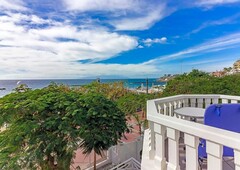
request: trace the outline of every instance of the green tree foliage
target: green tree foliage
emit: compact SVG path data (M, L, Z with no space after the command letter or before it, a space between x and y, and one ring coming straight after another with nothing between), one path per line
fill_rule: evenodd
M123 136L123 133L127 131L125 115L113 102L107 99L101 95L96 93L92 93L91 95L85 95L81 98L81 102L87 104L83 108L80 113L85 113L83 119L82 117L81 124L79 130L82 137L81 144L80 142L80 147L83 148L83 154L90 154L93 150L97 155L102 155L102 151L106 150L110 147L117 144L118 140ZM96 169L96 158L95 156L94 165L94 169Z
M35 90L28 90L24 92L16 92L8 95L0 99L0 126L7 122L8 126L6 130L0 133L0 169L37 169L40 167L45 170L56 169L61 170L69 169L71 161L74 156L74 151L81 146L84 148L85 153L89 153L92 149L99 155L104 150L117 143L117 140L121 138L123 134L127 129L126 126L124 113L119 110L114 103L100 94L86 93L83 94L70 89L64 86L58 86L53 84L46 88Z
M121 97L117 100L117 104L120 109L124 112L129 119L134 118L136 121L139 128L139 132L141 135L142 130L142 126L144 126L147 124L146 121L146 114L145 116L146 110L146 104L147 100L154 98L155 98L155 95L151 94L141 94L131 93L127 93L127 94ZM138 111L142 111L142 115L139 115Z
M137 109L141 108L142 103L141 102L139 99L141 99L142 96L139 95L134 93L129 93L121 97L117 100L117 104L120 109L127 115L125 116L130 116L137 111Z
M169 96L181 94L217 94L236 95L240 95L240 76L239 74L229 75L222 77L214 77L204 72L198 70L194 70L188 74L179 75L174 79L168 82L166 88L163 93L163 96Z
M84 93L86 92L99 93L103 95L107 98L117 103L118 108L122 110L128 118L133 118L136 120L140 130L141 130L141 126L142 124L146 124L146 119L145 121L146 115L145 116L146 110L146 104L147 100L156 98L160 97L160 93L152 94L137 94L136 92L127 90L124 86L123 82L103 83L94 82L90 84L82 87L76 90L80 91ZM142 115L140 118L138 113L137 115L136 113L137 109L138 111L142 110Z
M87 85L80 87L78 90L82 92L86 92L99 93L103 95L107 98L111 100L115 101L119 98L125 95L128 91L124 86L124 84L123 82L119 82L105 83L94 82Z

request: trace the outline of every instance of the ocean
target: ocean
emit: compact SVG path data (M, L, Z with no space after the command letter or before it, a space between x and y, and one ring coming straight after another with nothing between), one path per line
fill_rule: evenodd
M0 97L2 97L7 94L11 93L19 84L27 84L29 88L34 89L39 89L47 86L52 82L54 82L58 84L62 84L72 86L79 86L88 84L94 81L96 81L96 79L53 79L51 80L0 80L0 89L3 88L5 88L5 90L0 90ZM132 89L136 88L140 86L146 87L146 79L100 79L101 83L105 83L116 82L120 81L124 82L124 86L127 88ZM150 89L153 85L165 85L165 82L158 82L157 79L148 79L148 85Z

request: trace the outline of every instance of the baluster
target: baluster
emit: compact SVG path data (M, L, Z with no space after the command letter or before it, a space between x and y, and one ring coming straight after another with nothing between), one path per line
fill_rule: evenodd
M222 103L228 103L228 99L222 99Z
M194 98L190 99L191 108L192 107L196 107L196 100L197 99Z
M159 106L160 108L159 103L156 103L157 112L160 113L160 111Z
M188 99L188 98L184 99L183 100L183 107L189 107L189 103L187 102L189 102Z
M161 104L158 104L158 113L163 114L162 112L162 108Z
M210 98L206 98L205 101L205 108L207 108L211 103L211 99Z
M168 115L167 106L165 102L163 105L164 111L164 115Z
M197 98L198 108L203 108L203 98L199 98L198 100Z
M179 131L172 129L167 127L168 146L168 158L169 158L167 166L167 170L180 170L179 161Z
M156 142L155 147L156 147L155 154L155 159L154 157L155 163L155 167L159 167L160 170L164 170L166 169L166 165L165 150L165 134L166 130L165 126L160 125L155 123L154 126L155 138Z
M207 159L207 165L208 169L213 170L213 169L216 170L222 170L222 161L223 147L222 145L208 141L206 141L206 145Z
M174 109L177 109L178 107L178 101L174 101L173 104Z
M240 151L238 150L234 150L234 160L235 166L235 170L240 170Z
M173 110L173 106L171 102L169 102L168 104L169 108L168 106L169 111L168 109L169 113L169 116L174 116Z
M188 134L184 134L184 142L186 146L186 170L198 170L198 147L199 141L198 137L193 136Z
M174 101L173 104L173 116L178 117L177 114L174 113L174 110L180 107L178 107L178 102L180 101Z
M213 104L218 104L219 103L218 98L213 98L212 102L213 100Z
M238 103L238 101L236 100L231 100L231 103Z
M178 108L181 108L182 106L182 102L183 104L182 100L179 100L178 103Z

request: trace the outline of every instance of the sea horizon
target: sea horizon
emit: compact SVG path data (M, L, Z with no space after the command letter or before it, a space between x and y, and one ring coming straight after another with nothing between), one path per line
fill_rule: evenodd
M98 79L103 80L120 80L135 79L158 79L161 77L153 78L154 77L148 78L149 77L143 78L105 78L98 77L94 78L27 78L11 79L1 79L0 77L0 81L4 80L2 81L8 80L6 81L11 80L20 80L18 81L25 80L94 80Z
M80 86L92 83L93 82L98 80L98 78L94 78L96 79L25 79L5 80L0 80L0 88L5 88L5 90L0 90L0 97L2 97L10 93L20 84L24 84L28 85L28 87L34 90L35 89L39 89L43 88L47 86L51 83L53 82L58 84L62 84L70 86ZM122 82L123 82L125 87L131 89L135 89L141 86L142 87L146 87L147 81L146 83L147 79L148 79L148 87L150 88L154 85L164 85L167 83L158 81L157 82L158 78L148 78L138 79L140 78L124 79L104 79L100 79L101 84L102 83Z

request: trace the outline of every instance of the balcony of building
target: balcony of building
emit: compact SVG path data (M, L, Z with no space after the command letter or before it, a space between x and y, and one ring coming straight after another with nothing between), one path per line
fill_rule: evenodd
M233 169L240 170L240 134L238 133L210 126L204 125L202 119L198 120L192 121L187 118L176 113L176 110L182 108L206 108L211 104L234 103L240 103L240 96L215 95L179 95L147 101L147 118L149 122L149 129L145 130L144 135L142 160L141 165L141 170L175 170L184 169L188 170L207 169L212 170ZM199 142L200 139L206 139L206 149L207 155L206 160L200 161L198 152ZM223 145L234 149L234 157L223 157ZM196 113L193 110L192 114ZM240 125L240 119L239 121L239 127Z

